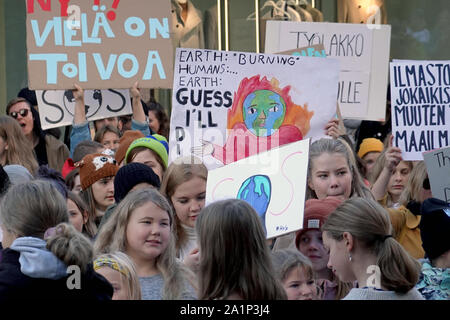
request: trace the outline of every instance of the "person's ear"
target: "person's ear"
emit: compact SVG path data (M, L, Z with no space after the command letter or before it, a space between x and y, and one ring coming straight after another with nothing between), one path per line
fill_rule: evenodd
M307 184L310 189L314 191L315 191L314 186L310 178L307 178Z
M82 215L83 217L83 225L87 223L88 219L88 212L86 211L84 211Z
M354 246L354 238L351 233L347 232L344 232L343 235L343 240L345 244L347 251L350 252L353 250Z

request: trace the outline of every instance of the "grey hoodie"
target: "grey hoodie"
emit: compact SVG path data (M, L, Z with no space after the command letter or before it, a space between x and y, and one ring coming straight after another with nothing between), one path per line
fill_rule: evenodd
M46 241L33 237L20 237L16 239L9 248L20 253L19 261L21 268L21 272L26 275L33 278L43 278L56 280L67 276L67 266L51 252L46 247Z

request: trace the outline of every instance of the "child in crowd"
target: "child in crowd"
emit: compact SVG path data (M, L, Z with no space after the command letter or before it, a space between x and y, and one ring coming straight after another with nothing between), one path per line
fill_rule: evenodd
M393 234L395 238L414 258L419 259L424 258L425 253L423 249L419 226L421 217L420 212L421 204L427 199L431 197L431 190L426 168L424 161L418 161L415 165L410 174L405 188L400 196L398 208L388 208L394 232Z
M169 203L157 190L150 188L130 192L119 204L114 213L107 221L98 234L94 247L96 254L107 253L117 251L121 251L127 254L134 262L139 278L143 300L149 300L196 299L196 293L193 284L193 275L183 264L177 261L175 254L175 237L173 231L173 213Z
M271 253L272 261L277 277L281 282L286 292L288 300L316 300L319 288L316 286L313 268L310 260L297 250L287 249L282 249Z
M319 299L324 300L339 300L346 296L353 284L340 281L327 266L329 255L328 251L324 248L323 244L322 233L320 229L325 222L327 218L343 201L336 197L329 197L322 199L308 199L305 204L303 228L298 231L295 240L295 244L298 250L311 261L317 285L320 289Z
M384 148L384 144L381 140L374 138L365 138L362 142L357 153L359 157L363 160L364 164L365 171L365 177L363 178L368 178L370 175L378 157L379 157Z
M163 136L168 140L169 138L169 129L170 121L168 116L162 105L151 98L147 104L148 108L148 114L149 126L153 133L156 133Z
M422 217L420 223L420 230L422 241L422 245L426 254L426 259L420 260L422 264L422 271L416 287L423 296L428 300L450 300L450 204L435 198L429 198L423 202L421 210Z
M197 240L195 230L195 222L205 204L206 189L206 185L208 170L201 160L195 157L187 156L189 157L181 157L172 162L164 176L161 188L161 193L166 196L173 208L175 213L175 221L174 225L177 238L176 245L177 257L183 260L187 256L189 261L185 261L189 266L193 262L192 268L196 269L195 265L198 260L197 247Z
M133 263L127 255L121 252L112 252L114 253L102 254L96 258L93 263L95 271L107 279L114 288L114 293L111 300L141 300L141 290L138 276Z
M80 172L79 168L76 168L72 170L65 176L65 183L68 190L78 195L81 191L82 190L79 172Z
M329 250L329 258L328 267L343 281L349 282L357 280L358 288L352 288L344 300L423 300L422 296L414 287L419 278L420 264L406 252L403 248L392 236L392 228L388 214L382 206L373 200L358 197L347 200L331 213L322 228L324 247Z
M18 122L9 116L0 116L0 163L2 166L14 164L24 166L33 176L38 168L38 164L32 147L31 147L30 143L22 131L21 127Z
M402 161L401 150L400 148L392 146L392 142L393 136L391 136L388 147L378 158L373 169L372 173L369 177L372 186L371 190L375 200L379 201L385 208L398 208L400 196L406 186L410 174L413 167L413 162L409 161Z
M160 189L160 184L159 177L155 174L151 168L141 163L131 163L122 167L118 170L114 180L114 195L115 203L108 207L100 222L99 229L104 225L119 203L130 191L146 188L153 188Z
M84 234L89 238L92 239L94 238L95 234L93 234L88 230L95 230L95 224L88 227L86 225L87 223L94 224L94 221L91 219L89 219L89 211L88 207L82 198L77 194L71 191L67 191L67 205L70 223L75 227L75 229Z
M270 256L269 248L266 244L265 233L260 218L253 208L244 200L231 199L215 202L205 207L197 218L195 227L199 244L200 256L200 264L198 277L199 281L199 298L208 300L221 299L265 300L286 299L286 293L275 275Z
M343 200L353 197L373 198L371 193L364 183L357 167L355 158L346 143L339 139L333 139L323 138L311 144L309 154L309 161L306 198L309 199L313 198L320 199L330 196L340 197Z
M161 181L162 181L164 173L167 168L168 164L168 142L164 137L157 134L153 134L146 137L137 139L132 142L129 147L126 153L125 158L125 164L136 162L142 163L150 167L157 174Z
M120 132L118 128L114 126L110 125L105 125L97 131L94 137L94 141L98 142L104 146L105 148L110 149L115 152L119 146Z
M50 301L62 299L69 301L76 299L84 299L107 300L111 299L113 292L111 285L101 276L95 273L92 267L92 246L89 240L68 223L68 218L66 202L63 197L50 182L46 181L35 180L28 183L12 186L2 200L0 212L1 227L3 232L2 246L6 249L2 250L2 260L0 266L0 300L30 299L35 300L41 296ZM81 277L76 283L72 281L74 269Z
M87 154L78 164L80 171L80 180L82 189L81 196L88 206L90 215L87 221L94 221L96 227L99 224L102 217L108 206L114 203L114 178L119 168L118 167L113 157L103 154ZM91 234L97 234L97 227L92 230L87 230ZM88 222L87 227L92 226L92 224Z

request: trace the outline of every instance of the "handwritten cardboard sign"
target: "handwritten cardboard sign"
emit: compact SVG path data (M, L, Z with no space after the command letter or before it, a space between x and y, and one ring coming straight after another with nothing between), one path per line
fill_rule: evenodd
M385 116L386 96L388 80L388 70L391 29L389 25L379 25L373 26L342 23L315 23L286 21L267 21L266 46L265 53L273 53L318 44L323 44L327 57L337 58L341 63L341 70L339 82L338 100L344 118L372 120L384 120Z
M316 45L308 46L290 50L285 51L281 52L278 52L278 54L292 55L297 56L321 57L326 57L326 52L324 47L323 44L318 44Z
M450 140L450 61L404 61L396 60L390 64L391 90L392 133L394 137L394 145L399 147L402 151L402 157L406 160L423 160L422 152L428 151L449 146Z
M176 55L172 105L170 141L170 160L193 153L201 158L209 170L285 144L308 138L319 138L325 135L324 126L335 115L339 62L335 59L327 59L312 57L262 54L241 52L227 52L208 50L177 48Z
M450 204L450 147L440 149L427 152L423 153L423 156L426 166L431 187L433 197L437 198L446 202Z
M143 88L170 88L173 80L173 48L170 36L170 2L166 0L130 0L126 1L86 0L26 0L27 8L27 52L29 87L33 89L72 89L75 82L85 89L130 88L135 81L139 81L139 86Z
M259 215L266 230L267 238L271 238L301 229L303 225L303 217L309 149L309 139L296 142L255 155L216 169L209 171L206 192L206 204L225 199L235 198L247 201Z
M75 104L74 98L71 90L36 90L36 95L38 103L41 125L43 129L72 125L73 121ZM84 90L86 117L88 121L124 115L132 113L131 101L128 89L116 90L112 89L106 90Z

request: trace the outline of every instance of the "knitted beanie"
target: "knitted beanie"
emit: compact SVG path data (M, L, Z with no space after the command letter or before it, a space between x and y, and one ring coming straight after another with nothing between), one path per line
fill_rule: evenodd
M320 231L321 227L325 222L327 218L342 202L339 198L333 197L328 197L323 199L310 199L306 201L305 205L304 214L303 229L298 230L295 241L297 248L299 247L301 235L305 232L311 229L316 229Z
M419 227L422 241L422 246L428 258L433 259L437 258L449 250L450 250L450 204L436 198L429 198L422 203L421 212L421 219Z
M384 148L384 146L383 142L378 139L374 138L365 138L360 145L359 151L358 152L358 156L362 159L367 153L372 152L382 152Z
M114 196L116 203L119 203L128 193L133 187L140 183L148 183L158 189L159 189L160 185L160 179L149 166L141 163L129 163L119 169L115 177L114 182Z
M93 154L88 154L77 164L80 169L80 179L82 190L85 190L94 183L99 180L106 177L115 176L119 168L116 163L113 157L104 154L98 153Z
M116 151L115 155L115 159L119 165L124 159L126 153L131 143L135 140L144 137L144 135L141 131L137 130L127 130L120 139L119 142L119 146Z
M127 151L125 157L125 165L129 154L134 148L139 147L145 147L155 152L162 160L164 164L164 168L166 169L168 165L168 143L165 137L157 134L153 134L145 137L144 138L140 138L132 142Z

